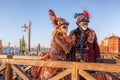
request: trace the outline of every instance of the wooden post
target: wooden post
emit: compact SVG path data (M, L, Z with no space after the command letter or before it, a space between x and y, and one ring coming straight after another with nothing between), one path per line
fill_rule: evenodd
M25 45L25 55L27 55L27 42Z
M37 51L37 55L39 55L40 49L40 44L38 44L36 51Z
M72 77L72 80L78 80L78 71L76 67L76 63L74 61L73 64L72 75L71 73Z
M13 72L13 71L10 66L10 64L6 64L5 74L4 79L5 80L12 80Z
M4 54L3 53L2 51L3 45L2 44L2 40L0 40L0 55Z
M30 43L31 31L31 21L29 21L28 24L28 54L30 57Z
M12 54L10 52L10 42L8 42L8 48L7 46L8 50L8 55Z
M19 50L20 48L19 53L20 56L22 53L22 44L21 46L22 40L20 38L20 45Z
M38 46L35 47L35 52L33 53L36 53L38 57Z
M13 71L9 63L7 62L6 64L6 68L4 72L4 80L12 80L13 72ZM8 62L10 58L12 58L12 55L7 55L8 61L7 59Z
M14 55L16 55L16 46L15 44L14 51Z
M40 52L40 44L38 44L38 52Z

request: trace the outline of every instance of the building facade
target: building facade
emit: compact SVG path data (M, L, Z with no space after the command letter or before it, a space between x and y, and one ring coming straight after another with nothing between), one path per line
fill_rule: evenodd
M115 53L119 54L120 52L120 37L116 36L113 35L113 36L108 37L102 40L100 45L100 49L101 53L109 53L107 52L111 53Z

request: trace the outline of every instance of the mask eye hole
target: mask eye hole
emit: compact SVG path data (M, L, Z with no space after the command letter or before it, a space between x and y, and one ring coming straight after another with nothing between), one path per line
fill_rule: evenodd
M87 26L89 24L87 23L82 24Z
M60 28L64 29L68 29L68 26L65 26L65 25Z

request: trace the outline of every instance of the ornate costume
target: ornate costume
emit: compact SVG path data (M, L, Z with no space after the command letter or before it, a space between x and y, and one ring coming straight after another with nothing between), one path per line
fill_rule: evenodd
M96 35L94 31L88 28L86 31L81 31L79 28L78 26L78 28L72 31L71 30L70 36L74 36L72 35L76 36L75 39L75 41L76 45L74 46L73 47L71 51L71 55L74 55L72 57L74 58L72 58L74 61L78 58L76 57L77 53L75 52L79 52L78 53L83 56L80 57L84 60L82 61L89 62L95 62L97 58L101 57L100 56L100 52L99 47L97 43L97 39ZM79 42L83 40L81 39L84 38L84 39L83 43ZM84 34L85 38L82 36L80 35L83 34Z
M54 60L66 60L66 54L70 52L71 46L72 46L71 43L70 39L68 38L66 33L63 31L59 29L62 25L67 25L68 27L69 23L65 21L66 20L60 17L58 19L57 17L53 11L51 10L49 10L50 19L51 19L53 23L56 28L53 32L52 35L53 39L52 39L50 51L48 53L49 59Z
M64 29L68 27L69 23L65 21L66 20L60 17L58 19L57 17L53 11L51 10L49 10L50 19L51 19L56 29L52 32L52 38L51 47L49 51L42 59L43 60L58 61L66 61L67 59L66 60L66 55L70 52L72 45L71 41L67 36L66 31L65 33L62 29L61 31L61 28L65 28ZM39 76L38 76L40 80L47 80L54 76L56 74L57 74L58 71L62 69L57 68L53 68L44 66L42 68L41 66L41 71L39 72Z
M53 31L53 39L51 43L51 48L49 52L48 53L50 59L53 60L66 60L66 54L69 53L69 52L71 48L71 43L69 39L65 33L58 29L57 29Z
M67 56L69 60L76 61L80 61L91 62L95 62L97 58L100 58L100 52L99 47L97 42L97 38L95 33L92 29L84 27L85 24L86 26L89 21L89 13L86 11L82 12L84 13L75 14L75 18L77 18L77 22L76 23L78 26L78 28L72 31L71 30L70 37L75 36L75 39L72 39L72 43L73 41L75 45L73 46L71 50L71 54L68 54ZM81 27L83 24L83 28ZM70 58L71 57L73 58Z

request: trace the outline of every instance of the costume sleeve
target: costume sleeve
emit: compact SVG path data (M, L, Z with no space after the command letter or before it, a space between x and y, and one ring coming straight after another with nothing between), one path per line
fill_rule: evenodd
M93 46L95 53L95 60L98 58L100 58L100 50L97 42L97 38L95 34L94 43L93 41Z
M71 40L73 48L74 46L75 48L76 42L76 36L74 31L71 31L69 37Z
M72 45L70 40L68 43L68 40L67 42L63 36L63 33L57 32L55 36L55 40L58 45L67 53L69 53L71 49Z

